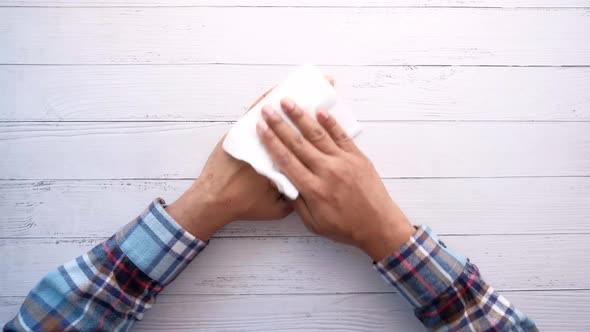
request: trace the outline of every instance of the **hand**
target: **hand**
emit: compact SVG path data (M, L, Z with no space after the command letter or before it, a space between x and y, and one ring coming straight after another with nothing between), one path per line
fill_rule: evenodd
M370 161L359 149L330 114L321 110L317 112L317 122L290 99L282 99L281 106L284 112L297 127L301 133L292 128L282 117L269 106L265 106L262 111L264 121L258 123L257 130L262 142L279 168L294 184L300 192L300 196L294 202L295 209L308 229L314 232L340 242L356 245L377 261L382 259L398 249L416 231L388 194L376 170Z
M166 208L167 212L185 229L201 240L206 241L217 231L225 225L236 220L269 220L282 219L292 212L292 207L276 189L270 180L260 175L248 164L232 157L222 149L222 143L225 135L216 146L207 161L201 174L188 190L177 200ZM272 89L261 96L252 106L267 95Z
M166 208L167 212L185 229L200 239L206 241L217 231L230 222L237 220L269 220L282 219L292 212L292 205L284 199L269 180L255 172L251 166L228 155L222 148L224 136L216 146L207 161L202 173L188 190L177 200ZM274 86L260 96L250 107L248 112L274 89ZM325 76L330 83L334 85L333 77Z

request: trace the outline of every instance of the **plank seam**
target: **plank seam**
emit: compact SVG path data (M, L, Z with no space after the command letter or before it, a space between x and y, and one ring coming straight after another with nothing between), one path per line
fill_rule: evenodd
M99 124L104 123L108 124L113 123L135 123L139 124L152 123L194 123L233 124L238 120L217 120L213 119L195 120L156 120L152 119L148 120L69 120L0 120L0 124L17 124L21 123L30 124L43 124L48 123L52 124L67 123L92 123ZM471 120L467 119L447 120L411 120L405 119L401 120L389 119L384 120L357 120L361 123L371 124L388 123L496 123L580 123L586 123L590 122L590 119L586 120L537 120L533 119L529 120L499 120L495 119L483 120Z
M170 297L185 297L208 296L231 297L237 297L235 296L243 297L266 296L331 296L354 295L379 295L396 294L399 292L393 291L377 291L375 292L321 292L299 293L230 293L232 294L224 293L198 293L192 294L180 293L176 294L174 293L162 293L157 296L160 297L165 296ZM581 292L590 292L590 289L586 288L555 288L551 289L535 288L529 289L495 289L501 293L535 293L558 292L568 292L572 291ZM17 299L24 298L27 296L4 295L0 295L0 299L6 299L10 298Z
M0 63L0 66L248 66L287 67L296 67L302 65L299 63L261 63L217 62L192 62L170 63L157 63L141 62L139 63ZM574 65L569 64L551 65L529 64L525 65L509 64L328 64L316 63L313 65L324 67L433 67L437 68L446 67L471 67L494 68L589 68L590 64Z
M291 8L298 9L302 8L305 9L386 9L469 9L495 10L501 10L505 9L514 10L572 10L589 9L589 6L573 6L569 7L557 6L467 6L463 5L431 6L424 5L420 6L401 6L389 5L371 6L335 5L337 6L321 5L317 6L293 5L282 6L276 5L106 5L102 6L92 5L85 6L75 5L0 5L0 8L73 8L89 8L93 9L104 8L127 8L131 9L138 8L219 8L223 9L230 8L252 8L256 9L267 8L283 8L287 9Z
M544 233L540 232L536 233L466 233L462 234L458 233L436 233L440 236L451 237L481 237L514 236L532 236L536 237L559 236L575 236L590 235L590 232L558 232ZM106 239L110 236L51 236L47 237L41 236L0 236L0 240L71 240L101 240ZM219 239L276 239L274 238L285 239L312 238L322 238L321 236L311 234L309 235L262 235L258 236L248 235L243 236L235 235L213 235L212 238Z
M448 177L381 177L382 180L435 180L439 179L443 180L448 179L514 179L543 178L588 178L590 175L516 175L514 176L468 176L460 177L462 176ZM56 182L65 181L184 181L189 180L194 181L195 177L181 178L148 178L150 177L142 178L136 178L130 177L132 178L0 178L0 181L52 181Z

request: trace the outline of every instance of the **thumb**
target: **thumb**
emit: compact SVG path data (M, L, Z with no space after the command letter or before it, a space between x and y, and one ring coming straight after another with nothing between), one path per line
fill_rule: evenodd
M317 233L316 229L314 225L314 220L305 201L301 195L299 195L296 200L292 202L295 210L299 216L302 222L310 232Z

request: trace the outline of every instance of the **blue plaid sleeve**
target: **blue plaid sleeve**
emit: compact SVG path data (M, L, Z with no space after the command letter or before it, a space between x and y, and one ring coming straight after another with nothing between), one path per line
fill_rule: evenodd
M91 330L126 331L138 320L142 318L143 312L154 304L156 295L180 273L207 244L196 238L179 226L165 211L163 200L157 199L138 217L106 241L98 245L89 252L59 267L45 276L29 293L15 318L4 325L4 331L36 331Z
M505 298L499 294L481 278L477 267L464 257L446 246L427 226L421 226L415 233L399 250L374 265L387 282L393 285L406 300L414 307L416 316L428 329L436 331L537 331L535 323L517 309Z

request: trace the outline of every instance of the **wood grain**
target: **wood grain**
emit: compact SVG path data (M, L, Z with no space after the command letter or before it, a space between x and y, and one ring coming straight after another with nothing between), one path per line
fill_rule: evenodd
M414 224L426 224L441 234L515 234L590 233L590 225L587 218L590 213L590 178L490 178L486 179L386 179L385 184L391 195ZM190 186L191 180L98 180L94 181L0 181L0 209L3 213L0 228L0 237L107 237L137 215L156 197L162 197L171 202ZM311 236L295 214L282 221L243 221L232 223L221 231L216 237L279 236ZM116 207L105 210L104 206Z
M425 331L413 315L407 303L397 294L366 294L336 295L265 296L227 297L214 296L194 297L188 296L178 297L162 296L154 310L146 315L145 320L137 325L138 330L167 330L173 326L180 330L186 327L208 330L263 330L274 331L278 329L291 330L317 331L323 329L346 331ZM533 319L542 331L584 331L590 321L584 310L590 303L590 291L517 292L503 294L511 301ZM219 313L219 317L210 317L211 313Z
M147 311L143 320L135 325L133 331L273 331L279 330L314 331L326 329L345 331L389 331L393 329L403 331L424 331L405 303L398 294L379 294L285 295L230 295L168 296L164 294L159 296L155 307ZM590 322L589 316L585 314L585 310L590 304L590 291L550 291L528 292L515 291L502 294L528 314L542 331L585 331ZM14 316L23 300L23 297L0 297L0 322L6 322Z
M512 176L590 176L590 123L393 123L366 123L362 132L356 140L383 177L479 177ZM0 123L0 153L3 157L0 169L2 179L107 179L130 178L195 178L214 145L228 128L229 124L217 123Z
M257 294L347 293L388 292L393 291L370 266L371 260L356 248L333 243L326 239L315 237L256 237L252 238L223 238L212 241L208 248L163 292L167 294ZM590 271L590 262L585 258L590 246L590 235L514 235L510 236L448 236L442 237L446 244L469 256L480 268L487 281L501 290L590 289L590 281L586 277ZM95 239L2 239L0 243L0 254L8 268L3 275L3 281L0 285L0 293L7 296L23 296L48 271L88 250L101 240Z
M587 9L521 9L427 8L245 8L241 7L215 8L208 7L104 8L0 8L0 45L5 45L0 51L0 64L151 64L212 63L273 64L394 65L590 65L589 38L586 31L590 30L590 16Z
M485 278L538 323L542 331L585 331L590 324L589 307L590 192L590 2L586 0L155 0L0 0L0 123L0 256L5 267L0 279L0 324L12 317L29 289L48 271L91 248L137 214L157 195L173 201L199 172L212 147L255 96L280 79L297 63L316 63L338 79L338 86L366 126L357 142L374 161L390 193L416 224L426 223L442 234L446 243L471 257L480 267ZM405 302L370 268L370 259L357 250L308 234L294 215L281 222L237 222L223 230L199 258L167 289L136 330L252 330L349 331L422 330Z
M576 7L590 7L590 3L586 0L369 0L267 0L111 0L107 2L91 0L0 0L0 6L61 6L65 7L72 6L76 7L85 6L91 7L144 6L155 6L159 7L174 6L192 6L225 7L233 6L248 7L263 7L267 6L278 7L392 7L493 7L526 7L542 8L547 7L557 7L561 8Z
M149 121L157 120L176 121L236 121L256 97L293 70L291 66L184 65L106 66L26 66L0 66L0 87L0 121L94 121L98 120ZM493 67L350 67L324 66L323 70L337 79L337 88L361 120L498 121L590 121L590 68ZM22 98L26 94L35 98Z

